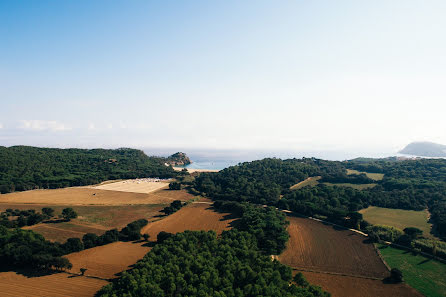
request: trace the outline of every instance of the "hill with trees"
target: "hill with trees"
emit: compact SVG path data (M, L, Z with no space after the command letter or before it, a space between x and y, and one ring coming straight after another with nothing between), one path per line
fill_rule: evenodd
M402 149L399 153L404 154L417 156L428 157L446 157L446 145L439 144L430 142L412 142Z
M14 146L12 147L0 147L0 193L5 193L42 188L59 188L71 186L81 186L99 183L106 180L139 178L144 177L152 177L169 178L175 176L174 170L169 166L165 166L165 158L149 157L139 150L126 148L116 149L67 149L43 148L24 146Z
M194 184L195 188L215 200L238 201L245 201L260 204L266 204L312 216L316 214L325 216L334 222L353 227L357 222L353 220L345 222L346 217L352 218L358 210L372 205L381 207L420 210L428 208L431 213L435 228L440 236L446 237L446 159L430 159L400 160L396 158L380 159L358 159L342 162L322 160L311 158L285 160L271 159L243 163L223 170L217 173L204 173L196 178ZM304 187L294 190L289 187L312 176L321 176L318 185ZM347 169L353 169L361 172L380 173L384 174L383 180L373 181L364 174L347 174ZM346 187L345 184L368 184L375 183L373 188L358 190L351 187Z

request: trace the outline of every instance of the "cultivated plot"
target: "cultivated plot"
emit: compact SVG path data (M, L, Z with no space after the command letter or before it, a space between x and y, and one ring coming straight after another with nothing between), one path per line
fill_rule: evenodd
M308 272L302 272L308 281L312 284L320 286L324 290L330 292L332 297L390 297L388 296L397 297L422 297L423 295L419 293L414 289L403 283L397 284L387 284L380 280L367 279L345 276Z
M92 187L93 189L106 190L135 193L143 193L148 194L164 188L168 188L169 181L150 178L143 178L139 179L135 179L113 182L108 182Z
M289 217L290 224L288 228L290 238L285 251L279 256L279 260L283 263L297 269L325 272L339 273L349 275L383 278L388 276L389 272L379 257L372 244L364 243L365 237L354 232L346 230L336 230L333 226L324 224L310 219L295 217Z
M37 277L29 277L13 272L0 272L0 291L2 297L21 297L25 296L46 297L50 296L53 297L91 297L104 286L108 284L108 282L103 280L78 276L74 276L66 273L59 273Z
M74 265L70 272L75 273L80 273L80 268L87 268L85 275L98 277L107 279L117 277L114 275L128 269L139 260L151 249L145 246L140 242L115 242L109 244L88 249L65 256Z
M162 231L173 233L182 232L186 230L198 231L202 230L206 231L213 230L220 234L224 230L230 229L230 224L234 219L227 218L230 214L221 213L214 211L209 203L193 203L172 214L161 220L149 224L142 229L141 233L149 234L151 239L155 240L158 233Z

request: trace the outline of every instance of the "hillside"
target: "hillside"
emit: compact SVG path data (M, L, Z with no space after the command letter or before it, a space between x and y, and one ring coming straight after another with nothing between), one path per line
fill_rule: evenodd
M174 176L175 172L172 168L164 165L165 158L149 157L139 150L126 148L116 149L69 149L43 148L24 146L14 146L12 147L0 147L0 193L5 193L42 188L59 188L71 186L80 186L94 184L107 180L146 177L158 177L165 178Z
M438 144L430 142L412 142L399 152L399 153L404 154L425 157L446 157L446 145Z
M184 166L192 163L190 159L186 154L181 152L176 152L178 153L173 154L166 159L166 163L172 166Z

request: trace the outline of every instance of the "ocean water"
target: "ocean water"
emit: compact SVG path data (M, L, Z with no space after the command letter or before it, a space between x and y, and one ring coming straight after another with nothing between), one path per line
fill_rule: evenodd
M284 159L308 157L308 158L313 157L326 160L341 161L360 157L381 158L395 156L397 152L379 152L337 151L333 150L329 151L282 151L226 150L213 150L181 149L156 149L143 149L147 155L165 156L166 157L176 152L180 151L186 153L193 162L185 167L187 168L196 169L208 169L219 170L245 162L267 158L279 158Z

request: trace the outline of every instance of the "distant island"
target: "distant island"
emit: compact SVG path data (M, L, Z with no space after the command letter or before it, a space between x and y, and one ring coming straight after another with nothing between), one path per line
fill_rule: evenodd
M181 152L178 152L174 154L168 157L167 156L166 162L168 165L175 166L185 166L191 164L191 160L190 159L186 154Z
M404 154L425 157L446 157L446 145L439 144L430 142L413 142L409 144L402 150L398 153Z

